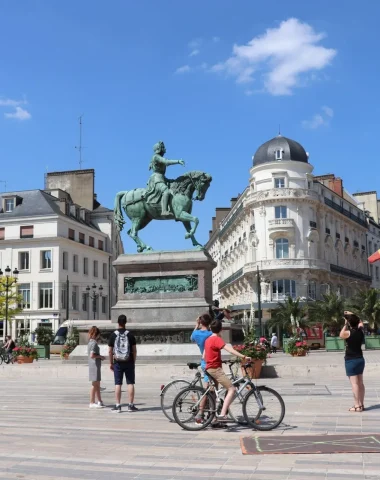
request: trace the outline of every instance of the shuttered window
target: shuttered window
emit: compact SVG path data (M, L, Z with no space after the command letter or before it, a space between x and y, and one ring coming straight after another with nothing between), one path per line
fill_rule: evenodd
M20 238L33 238L34 234L34 227L32 226L21 226L20 229Z

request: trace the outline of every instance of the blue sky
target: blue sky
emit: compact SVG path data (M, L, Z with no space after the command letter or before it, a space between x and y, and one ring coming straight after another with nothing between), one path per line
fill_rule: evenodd
M252 155L261 144L277 134L279 123L283 134L300 142L309 153L316 174L333 173L343 177L345 187L352 192L378 189L379 81L380 66L378 22L380 11L379 2L338 2L272 1L214 0L185 2L176 0L124 1L103 2L94 0L56 2L21 0L15 2L1 2L0 125L1 180L7 180L8 190L43 188L44 171L78 169L78 116L83 113L83 168L96 168L96 189L100 202L111 207L116 192L146 185L153 144L160 139L166 141L168 158L184 158L187 170L202 169L213 175L213 183L204 202L195 204L194 211L201 221L198 231L198 240L206 243L215 207L228 205L231 197L244 190L248 181ZM156 249L190 247L180 224L152 222L140 235ZM175 177L184 171L179 165L168 170L168 177ZM126 252L135 251L133 242L124 237Z

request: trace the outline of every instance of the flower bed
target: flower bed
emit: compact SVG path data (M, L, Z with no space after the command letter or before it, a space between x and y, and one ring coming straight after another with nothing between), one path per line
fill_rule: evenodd
M304 356L309 352L309 348L306 342L301 339L300 339L296 337L289 339L289 340L287 344L287 352L293 356Z
M32 363L33 361L38 359L38 353L36 349L32 347L28 346L19 346L14 349L12 353L13 355L17 361L17 363Z
M252 367L247 367L247 372L250 377L255 379L260 377L262 366L265 363L268 356L268 351L265 347L261 345L257 345L253 342L247 342L242 345L237 345L233 348L243 355L250 357L253 361ZM244 369L242 367L242 374L245 375Z

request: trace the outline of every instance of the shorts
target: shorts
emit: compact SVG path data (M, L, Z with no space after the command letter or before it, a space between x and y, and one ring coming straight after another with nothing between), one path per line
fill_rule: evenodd
M216 382L221 384L223 387L227 389L233 386L231 381L229 377L224 373L223 369L219 367L220 368L210 368L206 371Z
M201 359L201 368L204 373L203 380L203 381L208 383L209 382L209 378L205 370L206 368L206 364L205 360Z
M115 385L123 385L123 378L125 374L125 376L127 385L135 385L135 364L128 362L114 362L114 375Z
M365 361L363 357L358 357L360 358L349 359L345 360L346 375L349 377L363 374L364 369L365 365Z

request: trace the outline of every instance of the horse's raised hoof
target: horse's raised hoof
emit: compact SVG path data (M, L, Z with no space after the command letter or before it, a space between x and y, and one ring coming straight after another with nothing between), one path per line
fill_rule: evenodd
M137 253L142 253L144 250L144 248L140 246L138 246L137 249Z
M185 239L187 239L191 238L193 234L189 232L190 233L185 234Z

